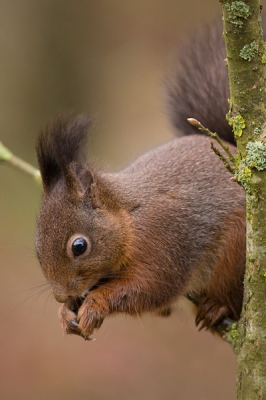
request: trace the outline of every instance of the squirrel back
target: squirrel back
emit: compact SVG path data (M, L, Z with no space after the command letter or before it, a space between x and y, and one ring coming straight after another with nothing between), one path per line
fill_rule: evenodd
M43 182L44 194L36 230L36 249L43 272L50 284L55 298L62 303L59 313L63 332L76 334L88 339L95 328L99 328L105 317L118 312L137 315L149 312L169 316L174 300L184 295L197 305L196 323L214 329L225 319L237 320L241 313L245 259L245 196L242 188L230 180L230 174L210 148L209 138L199 134L193 134L189 125L185 122L187 117L196 117L211 129L210 120L205 121L197 107L205 105L204 116L212 118L215 128L220 131L222 120L220 113L208 99L208 89L213 94L210 84L203 85L205 89L200 93L203 77L196 75L205 72L203 68L193 73L193 51L199 53L198 60L212 60L217 49L216 37L219 33L214 34L208 38L216 42L208 46L198 43L195 49L183 57L178 76L179 81L169 89L169 97L172 108L172 119L184 133L190 135L177 138L144 154L125 169L114 173L106 173L95 170L85 158L84 151L89 123L86 118L80 117L73 121L66 117L61 117L47 127L39 136L36 147L38 160ZM211 69L211 75L226 67L222 63L214 61L217 68ZM229 139L230 130L225 121L222 137ZM189 87L180 95L187 81ZM236 147L228 144L233 154ZM226 91L218 95L226 96Z

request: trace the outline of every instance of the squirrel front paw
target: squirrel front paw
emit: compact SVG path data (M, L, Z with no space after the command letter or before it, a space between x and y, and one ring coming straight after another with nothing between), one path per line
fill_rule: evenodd
M65 334L74 334L78 335L82 337L86 340L92 340L89 336L93 333L94 329L99 329L104 319L110 312L108 303L102 294L94 291L90 292L78 309L77 306L77 302L74 298L72 303L65 303L60 307L59 312L59 316L61 324L62 329Z
M69 304L63 303L59 309L59 317L61 326L63 330L64 334L74 334L81 335L81 333L79 329L78 328L78 324L76 320L77 314L71 309L71 305Z
M80 333L79 333L85 340L89 340L91 335L95 329L99 329L102 324L105 317L110 313L109 309L109 305L107 301L101 293L97 293L97 291L93 291L85 298L82 304L77 313L76 319L78 326L75 328L78 329Z

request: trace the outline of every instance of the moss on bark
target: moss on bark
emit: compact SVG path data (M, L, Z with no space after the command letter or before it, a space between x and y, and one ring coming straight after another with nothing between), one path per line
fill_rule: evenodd
M238 326L235 350L237 357L237 367L238 371L237 384L238 400L266 399L266 252L266 106L266 79L265 48L261 26L260 4L258 0L235 1L221 0L223 11L224 29L223 33L226 45L230 92L230 107L228 119L233 127L238 148L238 153L236 159L236 176L246 191L247 213L247 258L244 288L244 300L241 319ZM241 121L241 134L239 134L239 125L237 121Z

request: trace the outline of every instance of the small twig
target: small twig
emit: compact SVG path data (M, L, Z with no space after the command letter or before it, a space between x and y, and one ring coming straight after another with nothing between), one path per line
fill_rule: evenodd
M37 183L41 184L41 177L40 172L39 170L28 163L24 161L18 157L12 154L12 152L8 149L0 142L0 162L3 161L8 162L13 166L14 166L24 172L31 175Z
M224 164L228 171L232 174L234 174L234 168L232 168L228 161L219 151L214 145L213 141L211 139L210 145L211 143L211 147L214 152L221 160Z
M187 118L188 122L193 126L206 133L213 139L216 140L228 156L229 160L234 164L235 164L235 158L230 151L228 146L225 145L220 138L216 132L215 133L211 132L208 128L204 127L199 121L193 118ZM212 141L211 142L211 147L213 150L219 157L223 162L226 168L233 174L234 174L234 167L231 167L231 166L228 160L221 154L219 150L215 148Z

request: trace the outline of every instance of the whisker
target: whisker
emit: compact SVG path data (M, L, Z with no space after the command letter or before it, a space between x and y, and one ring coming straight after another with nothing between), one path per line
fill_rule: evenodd
M44 306L44 310L46 314L46 310L48 301L49 299L51 304L53 300L54 299L52 295L51 297L52 292L51 294L51 291L50 291L45 301Z
M28 296L13 308L10 313L9 318L15 311L16 310L30 300L34 298L39 299L39 298L43 293L47 292L50 288L48 285L40 290L36 291L30 295Z
M20 255L22 251L23 251L36 254L36 250L34 248L23 246L15 245L17 246L11 245L6 245L4 246L0 246L0 250L10 249L13 251L11 252L20 253Z
M38 289L39 288L46 288L48 290L50 288L50 284L49 282L45 282L43 283L42 283L32 287L18 291L14 292L14 296L15 295L27 292Z

